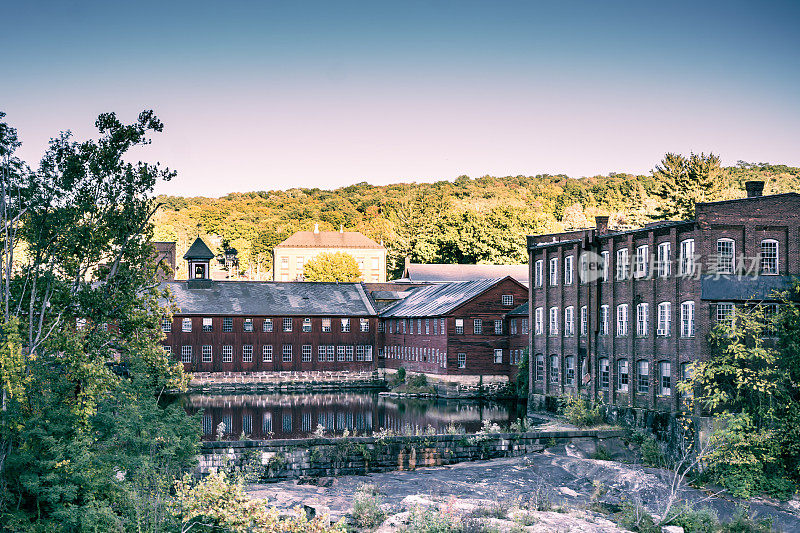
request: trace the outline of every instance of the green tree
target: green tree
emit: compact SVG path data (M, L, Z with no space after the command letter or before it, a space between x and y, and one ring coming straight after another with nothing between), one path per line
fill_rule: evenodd
M326 252L318 255L312 260L305 263L303 275L305 281L336 282L355 282L362 280L362 274L354 257L349 254L342 252L331 253Z
M724 186L723 175L718 156L711 153L707 155L691 153L688 159L679 154L667 153L660 163L653 171L653 175L659 184L655 192L661 198L663 202L659 209L663 217L670 218L688 219L694 216L696 203L714 200Z

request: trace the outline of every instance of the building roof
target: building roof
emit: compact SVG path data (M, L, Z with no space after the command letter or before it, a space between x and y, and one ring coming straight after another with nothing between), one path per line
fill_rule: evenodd
M367 295L361 283L292 282L230 281L219 281L203 280L202 285L191 281L165 282L161 284L162 288L169 288L180 314L221 315L334 316L368 316L377 314Z
M213 259L215 255L201 238L197 237L196 239L184 255L183 258L187 260L208 260Z
M381 317L396 317L437 316L446 314L473 298L481 294L501 281L507 278L494 278L469 281L462 281L438 284L417 288L401 301L381 312Z
M515 265L469 264L423 264L407 263L402 277L409 282L447 283L448 282L482 280L509 276L521 283L527 285L529 281L529 268L527 264Z
M515 316L523 316L527 317L529 313L529 304L527 300L526 302L520 305L508 313L508 315Z
M785 291L791 288L792 276L778 276L766 275L752 276L711 275L701 278L701 299L717 301L745 301L752 300L759 301L763 300L774 301L780 300L776 293Z
M384 247L359 232L319 231L321 232L307 231L299 231L274 247L277 248L350 248L373 249L384 249Z

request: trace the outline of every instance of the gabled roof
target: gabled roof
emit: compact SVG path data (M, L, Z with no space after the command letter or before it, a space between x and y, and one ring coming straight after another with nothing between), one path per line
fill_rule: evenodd
M481 294L506 278L496 278L438 284L422 287L414 290L403 300L381 312L381 317L396 317L437 316L446 314L473 298Z
M211 260L216 256L199 236L194 242L183 256L184 259Z
M527 317L529 313L528 300L526 302L520 305L508 313L508 315L513 316L523 316Z
M375 316L376 312L361 283L291 282L223 281L202 280L206 283L199 287L196 283L190 288L191 281L163 282L160 287L170 289L176 306L180 309L181 314L210 315L224 315L331 316Z
M279 248L352 248L375 249L384 249L384 247L359 232L348 232L326 231L317 232L309 231L299 231L274 247Z
M529 268L527 264L519 265L464 264L423 264L407 263L402 277L412 282L420 282L441 283L459 281L467 281L498 278L510 276L519 282L527 285L529 281Z

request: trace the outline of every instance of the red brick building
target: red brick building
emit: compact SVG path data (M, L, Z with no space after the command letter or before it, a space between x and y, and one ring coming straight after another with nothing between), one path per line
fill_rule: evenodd
M528 237L531 288L529 300L531 405L544 397L579 391L614 405L661 410L677 410L680 399L676 384L689 373L691 362L709 356L707 335L717 322L733 320L738 308L747 302L757 302L774 311L776 303L774 291L787 287L792 275L800 274L800 193L761 196L762 182L747 182L748 198L697 204L695 220L655 223L636 230L609 231L607 217L597 217L597 228Z

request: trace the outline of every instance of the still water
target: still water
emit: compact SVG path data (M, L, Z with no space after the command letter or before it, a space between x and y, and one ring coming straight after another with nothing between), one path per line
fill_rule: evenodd
M340 434L347 430L351 433L366 434L385 428L398 432L431 426L442 432L451 422L469 432L477 431L485 419L505 426L525 415L525 402L506 402L385 397L375 392L344 392L336 393L237 395L189 395L184 398L186 408L191 414L202 410L202 440L214 440L220 423L225 423L224 440L236 440L243 434L251 439L298 438L309 436L320 424L325 427L326 434Z

